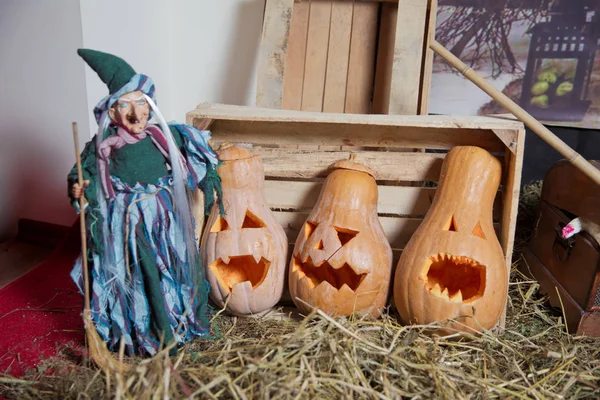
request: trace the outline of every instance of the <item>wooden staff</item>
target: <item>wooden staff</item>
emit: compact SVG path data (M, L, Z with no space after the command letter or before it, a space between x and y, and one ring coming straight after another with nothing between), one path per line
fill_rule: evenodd
M463 74L468 79L480 88L495 100L507 109L551 146L596 183L600 185L600 171L593 166L580 155L521 107L479 75L438 42L434 40L430 43L430 48L443 58L447 62Z
M82 249L82 254L84 285L84 306L83 317L87 340L90 347L90 356L94 363L102 369L106 371L123 372L129 369L128 365L116 360L106 346L106 344L99 335L96 330L91 317L91 307L89 289L89 278L87 248L87 236L85 220L85 199L83 192L79 198L80 216L80 230ZM83 178L81 160L79 150L78 130L76 121L72 123L79 186L83 189Z

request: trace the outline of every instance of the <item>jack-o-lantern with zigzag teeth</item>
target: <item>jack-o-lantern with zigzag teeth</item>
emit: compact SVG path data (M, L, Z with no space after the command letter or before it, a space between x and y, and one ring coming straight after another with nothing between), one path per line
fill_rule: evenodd
M296 241L290 264L289 286L292 299L299 309L306 313L312 310L310 306L318 308L332 316L358 314L377 318L385 307L391 279L392 251L378 218L377 210L378 188L372 172L361 164L351 161L340 161L333 165L334 170L326 178L315 206L305 222Z
M285 284L285 274L288 247L287 238L283 229L276 220L264 197L264 171L261 159L244 147L236 146L223 146L216 151L222 163L217 170L222 182L222 197L226 213L225 217L220 217L218 206L214 206L208 219L202 239L200 253L206 269L206 275L211 287L210 295L220 308L227 304L226 309L233 314L246 315L264 312L276 304L282 295Z

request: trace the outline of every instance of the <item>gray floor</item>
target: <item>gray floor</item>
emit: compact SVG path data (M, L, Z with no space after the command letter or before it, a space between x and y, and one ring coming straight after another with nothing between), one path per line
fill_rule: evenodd
M17 239L13 239L0 243L0 289L1 289L28 272L36 266L48 256L53 250L52 248L35 245L19 241Z

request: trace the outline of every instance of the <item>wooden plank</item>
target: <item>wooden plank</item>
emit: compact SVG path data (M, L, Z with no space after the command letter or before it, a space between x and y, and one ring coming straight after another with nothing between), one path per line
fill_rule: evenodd
M394 186L379 186L378 213L411 216L425 216L430 206L435 192L435 188L429 188ZM312 209L320 193L322 186L322 182L282 181L266 180L265 185L265 197L270 207L276 209L306 211Z
M389 114L389 104L392 85L392 70L397 17L398 11L398 3L387 3L382 4L377 54L372 113Z
M323 107L323 98L325 83L325 78L327 63L327 56L329 37L332 4L329 2L316 2L314 3L309 3L310 8L306 49L306 55L304 75L304 80L302 90L302 99L301 110L308 111L322 111Z
M422 221L422 219L406 218L378 217L383 228L387 238L392 248L397 249L402 249L411 237ZM308 212L294 212L274 211L275 216L277 221L281 224L285 231L289 242L294 242L309 214Z
M379 185L378 213L388 215L398 215L416 217L423 217L429 209L436 192L436 188ZM321 182L266 180L264 192L267 202L272 209L305 211L311 210L318 199L322 186ZM502 206L500 191L494 205L494 219L501 218Z
M397 22L397 26L402 28L396 30L392 74L392 90L390 100L389 114L407 114L412 115L418 113L419 97L423 58L422 60L427 6L427 0L400 0L398 4L399 9Z
M265 11L258 67L258 71L256 103L259 107L281 108L283 95L283 76L284 72L285 56L294 0L267 0Z
M353 3L349 2L332 2L328 55L327 58L327 65L323 103L323 111L344 113L349 60L351 29L352 30Z
M500 236L500 241L505 254L507 267L510 270L512 263L512 255L514 244L514 238L516 226L520 191L521 177L524 147L525 132L523 128L517 135L516 153L507 152L505 156L505 165L508 165L505 169L505 178L503 182L503 201L502 228Z
M283 95L282 108L293 110L301 110L302 94L302 90L304 79L304 71L306 52L306 46L308 27L310 4L306 2L294 4L288 38L283 80Z
M431 78L433 70L433 65L434 53L429 44L435 39L435 35L437 11L437 0L428 0L428 6L426 18L426 27L424 49L424 57L421 80L421 89L419 95L419 106L418 113L421 115L428 115L431 83Z
M330 171L329 167L338 160L348 160L351 154L356 154L356 161L365 165L373 171L377 180L386 181L437 181L445 154L425 153L390 152L362 151L357 153L346 151L320 151L254 147L251 152L261 157L265 170L265 176L272 178L283 178L306 179L322 177L326 177Z
M525 130L522 129L518 132L516 144L516 152L514 153L507 151L505 155L505 177L503 181L503 209L499 239L505 255L506 266L509 276L511 271L516 226L519 200L522 166L524 151ZM503 329L505 325L506 313L506 307L498 324L499 328Z
M212 127L213 141L250 142L255 144L287 146L291 145L308 144L315 146L348 146L408 148L415 147L429 149L449 149L457 145L473 145L481 147L491 152L502 152L506 148L503 144L491 130L442 128L432 129L413 127L409 129L397 126L357 125L345 123L340 124L295 122L284 123L280 121L270 121L258 122L227 120L215 120Z
M373 89L378 18L379 4L375 3L354 3L354 9L352 21L352 31L350 45L349 63L345 105L345 113L353 113L365 114L371 112L371 100Z
M523 128L523 123L506 119L477 116L456 116L434 115L430 116L410 115L341 114L335 113L311 112L231 105L203 103L199 105L193 110L187 113L188 119L196 126L195 119L234 120L245 121L249 126L253 122L264 121L287 122L314 122L337 123L361 125L384 125L415 128L423 127L432 128L488 129L506 129L519 130Z

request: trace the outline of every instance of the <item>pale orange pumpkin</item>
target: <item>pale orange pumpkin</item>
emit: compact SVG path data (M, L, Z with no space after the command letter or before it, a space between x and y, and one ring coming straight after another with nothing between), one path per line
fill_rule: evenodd
M362 165L351 161L342 161L333 165L334 169L325 180L318 199L296 241L290 265L289 285L291 297L299 309L306 313L312 310L310 306L318 308L333 316L342 315L346 316L356 313L374 318L378 317L386 303L390 283L392 262L392 251L378 218L377 210L378 188L372 172Z
M264 312L274 306L280 299L284 289L288 247L285 232L275 218L264 197L264 170L260 158L244 147L236 146L225 146L216 151L222 163L217 170L222 182L222 198L226 213L225 217L221 217L217 205L213 207L205 228L200 248L201 257L206 267L206 276L211 285L210 296L220 308L227 302L226 310L235 315L246 315Z
M443 333L489 329L495 326L503 312L507 297L508 274L502 249L494 230L492 212L494 200L499 186L502 170L500 161L480 147L464 146L453 148L445 158L438 187L431 206L422 223L404 249L397 266L394 281L394 301L402 320L407 323L427 324L436 321L444 324L450 319L456 320L438 332Z

